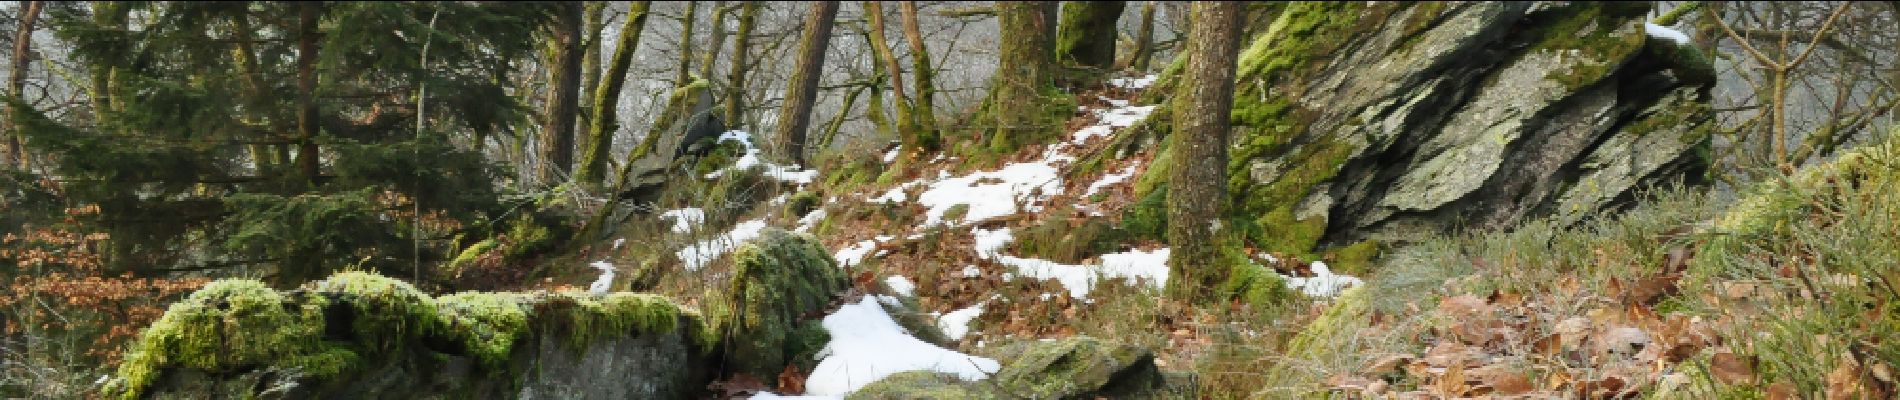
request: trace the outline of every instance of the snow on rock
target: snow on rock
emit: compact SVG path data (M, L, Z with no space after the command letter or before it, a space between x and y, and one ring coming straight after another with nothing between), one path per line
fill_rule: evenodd
M1143 89L1153 84L1159 76L1152 74L1137 78L1115 78L1108 81L1111 85L1128 89Z
M718 138L718 142L733 141L741 143L745 150L744 154L729 167L707 174L706 178L710 179L719 177L730 171L760 167L764 167L764 176L784 182L803 184L810 184L816 177L819 171L813 170L806 170L798 166L786 166L766 162L762 159L760 150L755 146L749 133L742 131L734 130L725 132Z
M808 232L829 214L823 208L811 211L799 219L798 225L793 231L803 233Z
M1062 179L1058 169L1046 162L1010 164L996 171L986 171L945 179L930 185L929 189L918 196L917 202L929 208L924 226L928 226L945 223L944 216L950 208L960 205L967 205L968 209L958 222L965 223L1040 209L1032 203L1062 191ZM1030 204L1027 210L1018 210L1018 201Z
M914 292L915 286L910 280L903 276L899 275L892 275L885 279L886 285L890 287L895 294L901 295L907 297L915 297Z
M871 253L876 247L876 242L871 240L864 240L845 247L837 251L834 255L834 259L838 262L840 267L858 265L862 264L865 257Z
M598 295L607 293L611 288L615 275L616 269L614 265L605 261L594 261L589 266L602 272L593 283L590 284L589 293Z
M1650 37L1668 39L1673 41L1680 45L1686 45L1690 43L1690 38L1682 32L1669 27L1651 23L1645 23L1645 32Z
M719 257L734 249L741 243L758 237L768 224L762 220L749 220L737 224L728 232L717 237L699 242L678 251L676 255L683 263L685 268L690 271L696 271L711 263Z
M1335 297L1346 289L1355 286L1363 285L1363 281L1357 277L1333 274L1325 263L1320 261L1314 261L1309 266L1315 277L1286 277L1286 283L1289 288L1296 289L1309 296L1320 298L1328 298Z
M841 396L895 373L922 370L953 374L965 380L983 379L1001 368L996 360L967 355L933 345L911 336L889 316L876 298L885 296L868 296L857 303L845 305L823 319L822 326L831 334L830 342L819 352L820 361L806 380L807 394Z
M704 223L705 219L705 211L700 208L695 208L690 207L665 211L658 216L664 219L669 219L673 221L672 231L676 233L690 233L697 226Z
M968 334L970 322L981 315L988 300L979 302L967 307L949 312L939 317L937 323L940 330L951 340L960 340Z

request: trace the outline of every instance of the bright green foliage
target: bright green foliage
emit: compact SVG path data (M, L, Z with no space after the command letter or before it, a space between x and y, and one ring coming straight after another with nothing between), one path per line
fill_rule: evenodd
M528 325L526 306L527 296L516 293L464 292L438 298L435 303L436 312L440 319L439 333L458 342L482 364L491 370L499 370L508 359L517 341L525 335Z
M732 279L728 290L720 295L725 297L725 309L713 308L717 328L727 337L728 364L738 371L760 376L775 376L787 364L801 361L817 350L812 343L823 344L823 338L813 338L811 322L801 322L808 313L824 309L835 295L846 287L846 279L826 250L811 236L769 228L757 239L742 245L732 256Z
M1122 219L1122 226L1132 237L1158 240L1165 240L1166 236L1167 216L1166 212L1167 186L1164 185L1150 191L1135 203L1124 209Z
M624 336L631 333L658 333L673 332L677 327L684 311L667 299L653 294L615 293L600 298L575 292L560 292L549 295L545 302L537 307L539 321L549 324L577 351L602 338Z
M180 366L208 371L230 371L249 366L266 365L303 368L306 372L321 376L333 375L356 359L352 352L323 345L321 339L324 332L324 302L319 297L293 301L255 280L223 280L211 283L182 301L173 304L162 318L145 330L119 367L118 378L105 392L129 399L138 398L144 389L156 379L161 367Z
M311 292L350 306L355 312L350 314L351 332L356 336L354 340L366 344L369 350L377 354L386 354L398 350L412 338L429 334L437 325L436 307L432 299L409 283L368 272L349 271L336 274L307 286Z
M497 203L500 172L464 143L482 143L526 115L526 106L508 88L516 60L531 56L533 29L546 18L547 5L527 3L327 2L312 9L299 2L96 2L88 7L50 7L48 27L72 46L72 55L91 77L92 111L51 115L30 108L13 116L33 151L57 162L47 166L67 183L71 202L100 204L99 224L109 230L114 261L128 265L176 265L190 254L218 253L238 265L279 266L283 284L321 275L341 266L359 264L371 269L446 259L458 250L416 238L492 235L481 222L506 210ZM289 158L301 150L315 150L316 170L299 170ZM299 15L314 9L316 32L302 32ZM418 126L418 87L427 89L426 120ZM302 119L299 98L314 98L314 118ZM316 83L308 92L298 84L306 80ZM315 53L299 53L307 44Z
M785 209L788 215L796 217L801 217L815 210L819 207L819 198L816 192L810 191L801 191L790 196L785 203Z

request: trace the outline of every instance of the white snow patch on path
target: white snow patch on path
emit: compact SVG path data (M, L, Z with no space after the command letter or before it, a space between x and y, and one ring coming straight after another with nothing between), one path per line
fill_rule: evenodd
M832 340L819 352L821 359L806 381L807 394L843 396L890 375L901 372L923 370L952 374L966 380L984 379L1001 367L995 360L967 355L933 345L911 336L889 316L879 302L878 296L867 296L857 303L844 305L834 313L824 318L822 324L830 334Z

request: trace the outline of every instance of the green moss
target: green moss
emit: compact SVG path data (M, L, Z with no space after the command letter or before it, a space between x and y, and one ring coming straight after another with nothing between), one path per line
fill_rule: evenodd
M166 313L140 335L118 370L118 379L105 392L129 399L138 398L155 379L162 368L175 366L227 373L245 367L265 365L305 368L310 373L322 376L336 373L350 366L355 356L346 350L322 346L324 300L309 297L298 302L286 297L258 281L246 279L227 279L211 283L185 299L171 305Z
M536 311L542 324L561 336L570 347L578 352L600 339L643 333L670 333L678 329L683 314L687 312L666 298L652 294L619 292L603 296L597 296L579 292L558 292L549 295Z
M449 271L454 271L479 258L485 254L495 249L500 244L497 240L490 238L478 242L468 247L461 252L444 267Z
M1257 311L1267 311L1275 308L1289 299L1294 298L1294 293L1286 287L1284 280L1281 276L1266 268L1252 263L1242 262L1232 264L1225 279L1217 288L1220 294L1226 298L1238 299L1245 303L1259 307Z
M1599 81L1614 69L1622 65L1629 55L1642 48L1647 37L1639 32L1627 32L1647 9L1649 5L1618 5L1624 2L1576 2L1565 8L1537 14L1529 24L1535 28L1529 35L1537 40L1524 55L1539 52L1560 52L1569 68L1551 70L1545 77L1561 83L1568 89L1575 90Z
M775 376L789 363L809 355L801 341L811 338L801 325L807 315L825 308L837 292L842 291L847 285L845 277L826 250L810 235L767 229L759 238L743 245L733 253L732 279L714 296L721 299L711 309L715 329L726 334L727 364L735 371L761 376Z
M818 208L820 200L817 193L810 191L801 191L790 196L786 201L785 206L785 210L788 215L796 217L801 217L809 213Z
M1138 347L1121 345L1083 336L1060 339L1054 342L1031 344L1011 358L993 379L1002 390L1019 398L1063 399L1070 398L1094 398L1111 389L1141 389L1155 386L1159 383L1153 367L1151 353ZM1145 373L1131 373L1131 370L1146 369Z
M1382 250L1381 244L1374 240L1365 240L1350 245L1334 249L1329 252L1330 265L1332 270L1337 273L1349 275L1362 276L1370 272L1375 259L1379 256Z
M1166 203L1168 194L1168 187L1164 184L1150 191L1135 203L1124 209L1121 222L1122 227L1131 237L1156 240L1165 242L1167 223Z
M1354 147L1327 136L1316 142L1307 144L1282 157L1291 166L1268 182L1258 182L1247 176L1230 177L1229 190L1240 210L1255 217L1254 221L1260 228L1260 234L1248 237L1262 249L1304 256L1308 256L1325 234L1327 222L1322 218L1298 219L1294 210L1319 185L1332 179L1355 151ZM1247 169L1244 165L1230 165L1230 171Z
M714 146L703 155L694 160L692 167L695 173L702 176L713 173L732 165L735 159L743 156L745 152L745 144L739 140L733 139L719 140Z
M378 354L386 354L395 350L410 339L427 334L435 327L437 319L436 308L431 298L408 283L369 272L349 271L336 274L307 286L312 292L340 301L351 306L356 311L350 316L351 329L354 339L367 345L367 349Z
M528 328L527 295L515 293L464 292L438 298L435 303L441 320L440 333L460 344L481 364L492 369L498 368L504 365L518 340L525 336Z
M1065 217L1074 213L1059 211L1052 214L1059 216L1044 221L1040 224L1023 230L1012 244L1013 254L1065 263L1080 263L1090 257L1115 251L1127 240L1127 233L1107 222L1093 218L1078 220Z
M1711 61L1703 51L1690 44L1678 43L1672 40L1651 38L1646 40L1642 50L1648 58L1662 60L1671 71L1686 84L1705 87L1715 85L1716 72Z
M987 385L967 383L955 375L928 371L909 371L890 375L858 390L845 398L852 400L921 399L953 399L990 400L1012 398L999 394Z

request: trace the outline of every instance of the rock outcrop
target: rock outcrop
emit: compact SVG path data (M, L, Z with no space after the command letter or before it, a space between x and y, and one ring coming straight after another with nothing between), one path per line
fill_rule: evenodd
M1288 5L1271 26L1244 50L1239 66L1233 120L1236 126L1228 171L1235 209L1256 224L1248 236L1267 249L1300 254L1325 246L1404 241L1457 228L1504 228L1538 215L1571 222L1625 207L1641 189L1677 181L1698 181L1703 174L1712 123L1706 99L1713 80L1709 65L1691 46L1646 34L1647 3L1539 2L1301 2ZM1146 191L1165 184L1166 152L1137 187ZM1148 126L1165 132L1165 116ZM1164 73L1163 86L1176 77Z
M967 382L954 375L920 371L895 374L866 386L853 394L849 399L1083 399L1106 398L1152 398L1165 393L1175 393L1186 389L1169 387L1154 363L1153 353L1145 349L1083 336L1078 336L1047 342L1020 342L1002 346L995 353L1003 363L1003 368L988 380Z

